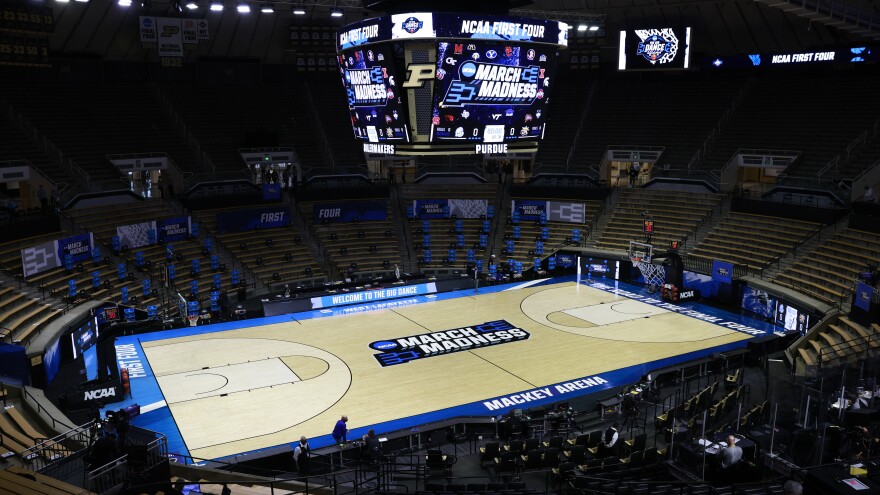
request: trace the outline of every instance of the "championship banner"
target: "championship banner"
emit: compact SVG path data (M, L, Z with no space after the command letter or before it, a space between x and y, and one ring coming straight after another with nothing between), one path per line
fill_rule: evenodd
M21 250L21 254L23 273L26 278L36 274L56 268L61 267L61 261L58 257L56 247L56 241L50 241L32 247L26 248Z
M445 199L433 199L429 200L414 200L412 205L417 216L422 219L440 219L449 218L450 214L449 201Z
M209 40L209 36L208 21L204 19L198 20L197 27L197 38L199 42L205 42Z
M195 19L182 19L182 40L185 45L197 44L199 43L198 34L198 29L197 24L199 21Z
M186 239L189 235L191 231L191 217L188 216L184 217L177 217L162 219L155 222L157 234L158 241L176 241Z
M156 22L158 33L158 48L160 57L183 57L183 46L181 28L181 19L159 17L161 18L156 18Z
M285 206L270 207L221 212L217 212L217 229L219 233L232 232L238 232L252 230L258 228L273 228L286 226L290 224L290 215Z
M120 242L120 246L126 246L130 249L133 249L151 244L149 231L156 231L156 221L147 221L128 225L118 226L116 230L116 234Z
M394 287L358 292L346 293L334 295L311 298L312 309L319 309L336 306L363 303L367 303L384 300L421 295L432 294L437 292L436 283L432 283Z
M583 203L578 203L551 201L549 203L547 219L550 221L573 223L577 223L581 224L586 223L586 205Z
M539 220L542 212L546 214L548 205L548 201L536 200L529 200L523 199L521 200L512 200L512 212L518 212L520 220L531 221Z
M718 260L713 260L712 267L712 277L713 281L726 284L732 284L733 273L734 267L732 263Z
M350 222L356 219L360 221L378 221L387 219L387 208L386 201L382 200L373 200L371 201L356 201L341 203L327 203L315 204L313 207L313 221L317 223L328 222Z
M56 241L59 260L63 261L67 255L71 256L74 263L77 263L91 259L91 249L93 245L93 237L92 233L87 233L66 238Z
M154 44L158 42L156 27L156 17L141 16L139 19L139 27L140 39L143 44Z
M856 292L854 296L853 304L857 307L867 312L870 310L874 289L869 285L862 282L856 282Z

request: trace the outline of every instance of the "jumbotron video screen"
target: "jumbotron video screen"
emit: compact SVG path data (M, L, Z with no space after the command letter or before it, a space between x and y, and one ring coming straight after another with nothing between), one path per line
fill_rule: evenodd
M403 109L402 94L396 84L397 78L392 58L387 51L390 47L378 45L367 48L349 50L338 55L340 74L346 91L354 135L357 139L374 143L381 142L409 142L409 134Z
M556 58L556 47L543 45L519 45L511 43L488 42L443 42L438 42L436 80L434 85L431 142L472 141L487 143L498 143L521 140L536 140L542 137L545 127Z

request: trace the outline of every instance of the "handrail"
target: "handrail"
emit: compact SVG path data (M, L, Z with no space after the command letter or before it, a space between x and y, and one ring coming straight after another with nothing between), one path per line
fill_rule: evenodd
M868 130L865 130L850 143L846 148L846 160L849 161L853 150L860 145L864 146L866 143L868 132Z
M689 170L695 166L699 166L708 153L711 145L722 131L726 123L732 119L735 112L750 88L752 79L749 77L743 87L731 102L730 105L720 117L700 146L696 151L688 163L687 168Z
M205 152L202 149L201 144L185 122L181 115L174 107L170 100L164 92L157 81L152 86L154 95L161 105L166 114L166 116L172 123L180 136L191 153L196 156L202 169L206 171L215 171L216 167Z
M303 83L305 90L305 97L309 104L309 108L311 116L315 123L315 127L319 132L319 136L321 140L322 147L326 150L329 160L331 169L335 168L335 158L333 152L333 147L328 145L327 137L324 128L321 124L320 114L319 114L313 98L311 90L307 81Z
M576 147L584 126L584 121L588 113L595 91L598 81L594 81L594 83L592 84L579 120L579 124L572 142L572 146L566 159L565 166L568 167L572 161Z
M73 177L83 178L87 189L90 187L90 178L72 159L68 158L66 162L63 152L46 136L41 133L24 115L14 109L10 103L0 98L0 107L8 114L11 121L18 124L19 129L32 137L34 143L58 165L69 170Z
M871 334L866 337L860 336L844 342L826 345L819 349L818 362L818 366L822 366L838 360L844 359L863 352L868 352L873 347L877 346L872 344L880 344L880 334ZM845 352L848 350L857 350L852 353ZM862 346L864 346L864 349L855 349ZM831 357L825 356L832 353ZM843 355L838 354L842 351Z
M44 407L41 403L28 389L30 387L24 386L22 390L25 400L31 407L36 409L38 415L40 415L45 420L46 416L51 420L53 429L58 425L59 425L69 430L73 430L77 428L55 418L49 410ZM32 402L26 401L29 397Z
M592 239L595 231L595 229L605 211L610 203L612 194L608 193L610 194L606 195L599 207L594 214L588 226L588 231L586 237Z
M835 173L837 171L841 156L840 153L834 157L825 165L817 172L817 177L821 180L822 178L829 170L834 169ZM849 159L849 154L850 150L848 147L847 152L847 159Z

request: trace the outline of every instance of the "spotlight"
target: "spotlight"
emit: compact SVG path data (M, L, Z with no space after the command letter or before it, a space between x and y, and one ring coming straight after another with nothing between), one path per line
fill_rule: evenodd
M293 8L292 13L295 15L305 15L306 13L305 9L301 6L298 6Z
M274 9L271 3L266 3L261 6L261 12L264 13L274 13Z
M118 0L118 6L125 7L130 7L132 3L132 1L130 0Z
M219 12L223 11L224 7L222 3L218 2L215 1L210 4L210 10L215 12Z
M141 0L140 3L141 7L145 9L149 9L152 8L152 0ZM79 1L81 0L76 0Z
M183 7L180 2L180 0L174 0L172 4L173 9L178 13L182 13L183 11Z
M76 2L83 3L88 3L89 0L75 0Z
M191 1L186 4L186 8L190 10L196 10L198 9L198 5L195 1Z
M245 3L239 3L237 7L237 11L240 13L249 13L251 10L249 4Z
M330 13L331 17L341 17L343 16L343 12L342 10L338 8L333 8Z
M57 3L67 3L70 1L68 0L56 0Z
M577 30L580 32L586 31L588 28L588 26L583 24L579 24L581 25L578 25Z
M589 27L589 31L594 32L599 30L601 28L597 25L593 25Z

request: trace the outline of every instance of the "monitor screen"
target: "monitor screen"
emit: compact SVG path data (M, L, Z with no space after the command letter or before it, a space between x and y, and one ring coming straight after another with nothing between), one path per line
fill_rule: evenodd
M691 34L691 27L685 28L653 28L624 30L620 31L619 47L618 70L654 70L689 69Z
M399 89L390 46L380 45L366 48L348 50L338 55L339 70L346 93L354 135L356 139L373 143L386 142L409 142L409 133L403 108L402 93Z
M768 319L773 318L776 310L776 300L769 295L766 291L755 289L748 286L744 288L743 294L742 307L747 310Z
M438 43L436 81L434 85L431 136L431 142L450 142L501 143L522 140L536 140L542 138L547 118L547 111L557 54L555 46L509 44L497 42L442 42Z

